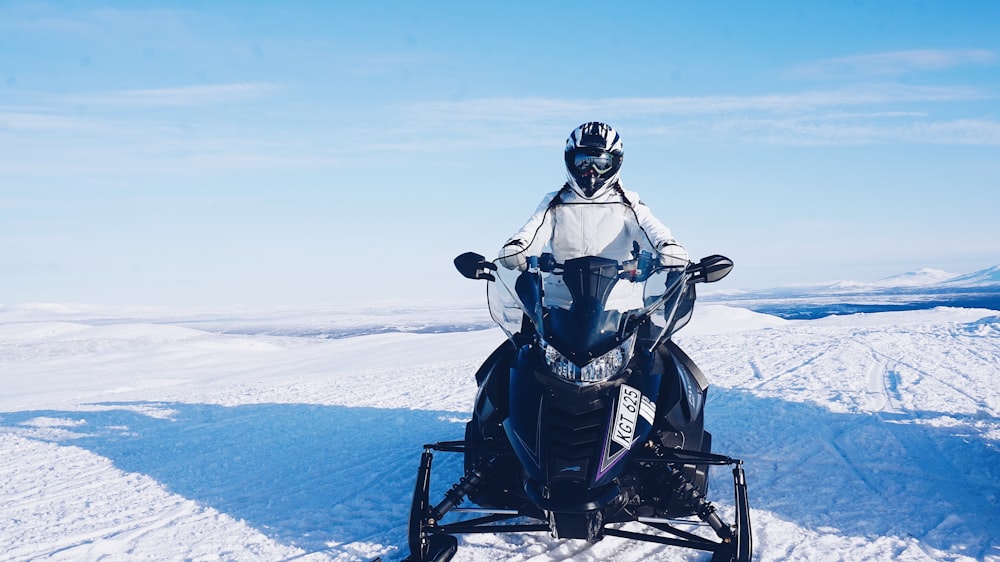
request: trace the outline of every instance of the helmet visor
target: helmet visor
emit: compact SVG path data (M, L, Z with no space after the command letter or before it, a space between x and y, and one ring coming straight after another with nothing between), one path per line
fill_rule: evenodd
M614 163L613 156L607 152L591 153L577 152L573 161L573 166L581 173L586 173L593 169L597 174L601 175L611 171Z

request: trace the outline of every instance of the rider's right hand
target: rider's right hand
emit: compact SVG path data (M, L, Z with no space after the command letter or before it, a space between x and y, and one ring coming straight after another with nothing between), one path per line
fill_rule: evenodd
M502 247L498 255L498 258L501 264L508 269L516 269L523 271L527 269L527 258L524 249L519 241L514 240L508 243Z

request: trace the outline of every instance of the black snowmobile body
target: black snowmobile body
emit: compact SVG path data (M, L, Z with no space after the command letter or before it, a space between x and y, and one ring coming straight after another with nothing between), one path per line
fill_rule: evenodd
M476 376L480 384L472 420L467 424L466 441L478 450L493 440L506 440L517 458L532 459L527 465L506 473L518 476L509 486L484 486L469 495L471 500L482 507L503 507L530 502L544 510L559 513L579 513L605 507L621 496L619 478L627 464L623 462L633 443L654 439L657 446L709 453L712 436L704 430L703 406L709 386L699 369L674 342L666 342L648 360L647 371L636 371L610 385L581 390L563 385L550 386L529 345L517 349L506 341L490 356ZM671 518L692 515L689 509L667 495L647 514ZM691 482L704 494L707 487L707 466L693 464L683 469ZM465 463L467 471L484 461L489 453L466 452ZM512 406L509 398L512 394L519 397ZM657 403L655 416L649 404Z
M704 408L709 384L697 366L669 337L691 319L696 283L718 281L733 268L730 259L713 255L685 268L662 268L638 240L627 260L585 255L559 264L549 253L528 260L527 271L508 270L469 252L454 260L465 277L487 280L491 314L509 336L486 360L476 374L478 391L464 440L427 444L421 458L409 523L410 561L449 561L457 549L456 535L475 533L549 532L554 538L598 541L609 535L714 552L713 561L751 561L749 509L741 460L711 453L712 437L704 428ZM726 524L706 498L709 466L733 465L736 522ZM465 474L435 505L430 502L430 476L434 451L463 453ZM715 531L715 539L680 529L677 520L700 522ZM660 533L625 531L620 523L642 522ZM472 517L444 524L441 519L453 512ZM476 506L466 509L457 507L467 497Z

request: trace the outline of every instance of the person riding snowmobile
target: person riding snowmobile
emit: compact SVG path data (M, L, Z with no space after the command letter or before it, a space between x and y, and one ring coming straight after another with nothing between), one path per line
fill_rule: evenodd
M619 177L623 156L623 144L617 131L605 123L587 122L574 129L567 140L564 152L567 181L560 190L547 194L523 227L504 244L498 255L501 264L510 269L526 270L528 257L548 251L560 262L587 255L598 255L622 261L628 259L634 241L642 234L657 251L660 264L670 267L685 267L688 263L688 253L676 240L669 229L655 217L636 192L624 190ZM629 232L632 220L625 220L625 213L632 213L642 232Z
M455 257L455 266L466 279L486 280L490 315L507 336L475 373L478 390L463 440L425 444L414 488L407 534L410 555L403 562L449 562L458 550L458 535L547 532L555 539L583 539L592 544L610 536L712 552L713 562L752 562L752 537L743 461L712 452L712 435L706 430L703 417L709 383L700 370L670 337L692 317L696 284L720 281L733 268L732 260L717 254L695 262L633 192L624 190L618 178L623 154L619 134L606 124L591 121L572 131L564 152L568 181L561 190L547 195L525 226L504 245L496 263L473 251ZM736 523L728 524L707 499L709 467L732 465ZM438 503L431 502L431 477L434 452L462 453L465 472ZM713 530L718 540L674 527L674 521L700 524ZM441 522L452 510L476 515L445 523ZM636 532L619 524L645 525L662 533ZM466 497L475 505L459 508Z

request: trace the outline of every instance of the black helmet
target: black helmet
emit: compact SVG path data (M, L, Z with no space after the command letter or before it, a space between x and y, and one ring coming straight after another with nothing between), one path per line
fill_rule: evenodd
M623 158L623 148L619 134L609 125L599 122L589 122L581 125L572 132L567 140L564 153L568 182L571 188L584 198L590 199L603 192L605 188L616 184Z

